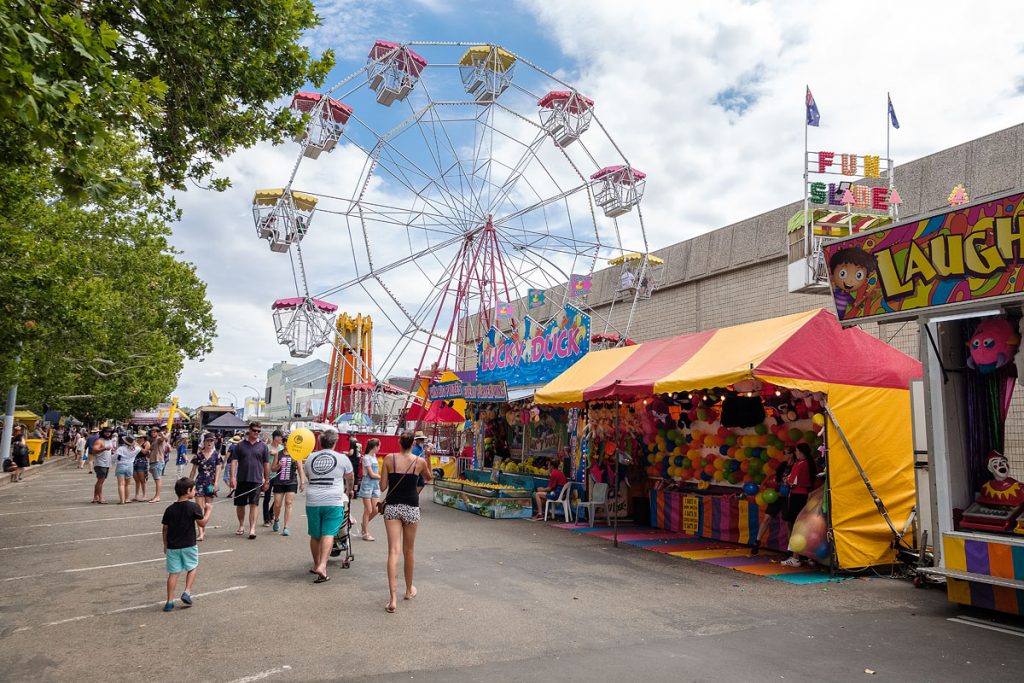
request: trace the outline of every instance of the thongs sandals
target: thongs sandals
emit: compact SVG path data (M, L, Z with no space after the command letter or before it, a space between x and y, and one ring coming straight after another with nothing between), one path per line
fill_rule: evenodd
M396 607L394 607L389 604L389 605L384 606L386 607L384 608L387 613L392 614L396 612Z
M316 579L312 582L315 584L319 584L324 583L330 581L330 577L325 574L318 574Z
M235 535L241 536L245 535L244 529L242 528L238 528L240 529L236 530Z

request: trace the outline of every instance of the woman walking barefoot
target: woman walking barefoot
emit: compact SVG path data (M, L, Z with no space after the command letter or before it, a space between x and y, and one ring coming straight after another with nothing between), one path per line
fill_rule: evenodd
M381 493L380 488L381 476L379 472L379 463L377 454L380 446L380 439L372 438L367 441L366 451L362 457L362 470L363 474L358 491L358 497L363 501L362 527L362 540L367 541L375 541L374 537L370 535L368 524L376 514L376 509Z
M418 593L413 583L415 538L420 515L417 486L419 477L423 478L424 483L431 483L433 478L429 467L424 459L412 455L411 451L414 441L413 432L404 432L400 438L401 453L385 458L381 477L385 525L388 543L387 570L390 598L385 610L389 613L394 613L397 607L397 569L399 554L404 556L405 600L412 600Z

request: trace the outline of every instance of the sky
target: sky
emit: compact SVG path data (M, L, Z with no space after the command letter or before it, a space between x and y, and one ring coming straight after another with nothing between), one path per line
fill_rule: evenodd
M446 166L434 157L463 152L518 181L495 215L532 204L573 184L573 164L627 163L648 175L640 212L632 212L616 226L602 216L585 219L580 233L578 196L547 205L532 229L549 236L543 253L557 254L549 235L598 233L603 245L658 249L801 198L805 86L810 85L821 113L821 126L810 130L809 148L885 155L887 91L902 125L891 134L891 156L899 164L1019 123L1024 106L1024 4L1015 2L766 2L744 1L626 3L601 0L518 0L466 2L451 0L333 0L316 4L324 23L302 39L312 50L334 48L339 62L324 86L333 86L362 68L373 40L498 43L520 57L513 87L498 99L511 111L484 154L472 138L459 139L458 108L445 109L454 142L436 142L437 126L402 127L410 108L376 106L366 91L343 86L336 92L355 109L352 142L300 165L294 188L321 195L318 212L303 243L303 260L311 294L323 293L344 312L375 316L375 353L397 374L410 374L421 354L414 344L388 355L401 341L399 303L410 310L423 304L429 281L444 269L455 248L439 249L443 230L393 234L384 228L385 210L367 224L370 255L378 267L429 247L439 251L434 261L413 260L393 270L384 282L398 303L378 284L332 291L367 270L367 249L357 220L339 214L361 187L374 206L400 207L404 216L431 214L432 202L415 196L416 182L398 182L399 172L383 163L367 182L364 145L370 130L397 130L394 149L402 149L405 167ZM270 364L290 358L276 341L269 305L277 298L296 295L294 256L274 253L255 234L250 207L254 189L283 187L297 160L297 144L262 145L235 153L217 171L232 178L233 188L221 194L194 188L177 197L185 213L171 240L206 282L219 330L214 350L203 359L186 361L175 395L190 407L204 403L211 388L228 401L241 401L263 387ZM530 63L595 100L596 123L564 157L549 143L518 177L509 168L533 137L538 112L529 95L553 84ZM459 48L422 48L430 64L414 97L455 98L460 94L457 70L439 65L458 61ZM578 271L580 258L560 254L549 267L525 256L516 268L521 288L534 279L548 287L553 272ZM449 203L472 203L449 186ZM589 259L589 237L578 247ZM465 193L478 200L482 185ZM328 360L328 347L314 355Z

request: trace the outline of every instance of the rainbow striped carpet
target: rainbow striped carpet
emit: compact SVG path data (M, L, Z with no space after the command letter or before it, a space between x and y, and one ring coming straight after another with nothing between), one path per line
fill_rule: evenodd
M840 581L848 577L830 576L824 568L798 567L787 567L780 564L785 555L774 551L762 549L758 556L751 555L749 546L705 539L676 532L626 525L619 527L618 542L646 550L667 554L676 557L707 563L741 572L765 577L789 583L806 585ZM573 524L554 524L559 528L609 540L613 539L613 531L608 527L577 526Z

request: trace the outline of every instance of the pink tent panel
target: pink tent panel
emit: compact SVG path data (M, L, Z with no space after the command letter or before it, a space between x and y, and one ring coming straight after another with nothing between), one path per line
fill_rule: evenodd
M276 310L286 308L297 308L303 304L305 300L303 297L292 297L276 300L272 305L272 310ZM318 309L326 313L332 313L336 311L338 307L331 303L314 298L311 300Z
M399 43L388 41L376 40L368 55L370 59L379 60L396 50L396 48L402 48L394 55L399 61L400 68L417 77L428 64L424 58L410 49L401 47Z
M338 123L343 125L346 124L353 111L351 107L339 101L332 98L328 98L328 105L332 118Z
M542 108L553 108L554 104L572 100L566 109L572 113L579 113L594 106L594 100L576 93L576 97L573 99L573 93L568 91L551 91L538 101L538 106Z
M630 184L629 178L625 171L627 167L623 165L610 166L605 167L594 173L590 178L596 180L615 175L619 176L612 180L614 180L623 184ZM642 180L646 177L645 173L636 169L629 169L632 173L632 182L636 182Z

